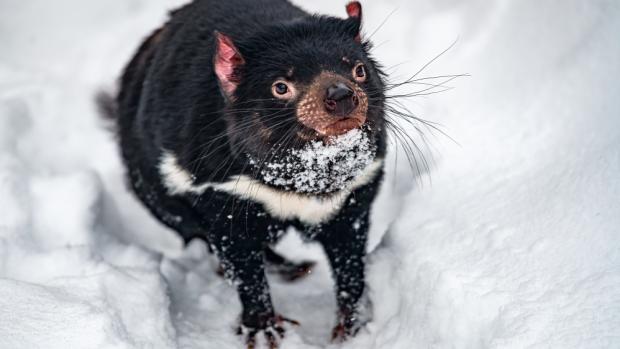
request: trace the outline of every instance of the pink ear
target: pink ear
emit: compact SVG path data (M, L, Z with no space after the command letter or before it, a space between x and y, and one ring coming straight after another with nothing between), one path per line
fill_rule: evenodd
M234 92L239 82L239 78L235 74L236 67L237 68L245 63L243 58L229 37L219 32L215 32L216 42L216 51L214 59L214 66L215 72L218 78L223 92L228 98L232 98Z
M360 24L361 27L362 13L362 7L359 1L350 1L346 6L346 10L349 17L349 18L353 18L357 20ZM355 38L356 43L357 42L361 42L361 36L359 30Z
M353 17L358 19L361 20L362 10L361 4L357 1L350 1L346 6L346 10L349 17Z

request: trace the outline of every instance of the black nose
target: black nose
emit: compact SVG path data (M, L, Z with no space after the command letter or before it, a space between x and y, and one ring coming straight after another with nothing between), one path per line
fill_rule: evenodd
M347 116L355 109L358 103L357 99L352 89L344 83L340 82L327 87L325 101L325 107L328 112L337 116Z

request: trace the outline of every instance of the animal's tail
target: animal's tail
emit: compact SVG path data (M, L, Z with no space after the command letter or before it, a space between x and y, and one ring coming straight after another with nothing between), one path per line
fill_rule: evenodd
M113 93L107 90L101 89L95 95L94 101L99 115L100 115L102 121L103 127L110 131L114 135L118 136L118 132L119 128L118 123L119 122L118 107L117 101Z
M95 94L95 101L99 114L107 121L116 122L118 117L117 114L118 109L116 100L113 95L109 91L101 90Z

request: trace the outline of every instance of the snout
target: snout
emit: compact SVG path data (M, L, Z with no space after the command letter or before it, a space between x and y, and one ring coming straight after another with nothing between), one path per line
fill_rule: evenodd
M361 127L366 121L368 106L368 98L362 88L344 77L330 72L322 72L308 87L306 92L299 101L297 105L297 117L298 121L320 137L341 135L355 128Z
M332 115L338 117L345 117L351 114L356 109L359 104L359 100L353 89L343 82L337 82L326 88L324 103L326 111Z

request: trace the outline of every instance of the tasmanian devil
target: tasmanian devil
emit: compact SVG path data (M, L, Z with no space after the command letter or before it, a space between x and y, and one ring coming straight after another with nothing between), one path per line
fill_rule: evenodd
M254 347L257 333L262 333L271 347L277 347L287 319L274 310L265 273L270 265L286 266L291 272L302 272L310 266L288 262L270 249L291 225L306 238L322 245L329 260L335 281L338 310L333 339L342 340L355 334L363 324L361 319L365 286L365 258L370 206L376 195L383 173L383 160L386 146L384 109L385 99L384 75L376 61L369 55L370 45L360 33L362 7L357 1L346 5L347 19L309 14L284 0L199 0L172 12L170 20L144 41L124 71L113 111L118 130L121 151L132 189L156 218L176 231L187 241L196 238L204 239L220 261L224 274L236 287L242 306L240 329L245 334L248 347Z

